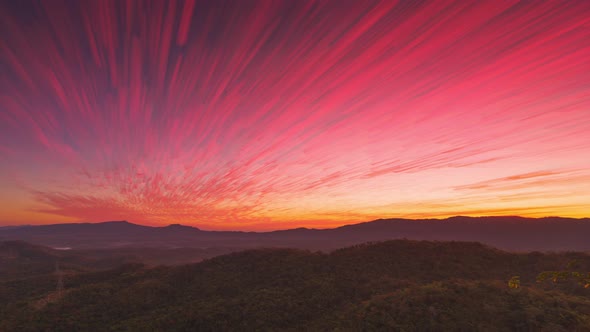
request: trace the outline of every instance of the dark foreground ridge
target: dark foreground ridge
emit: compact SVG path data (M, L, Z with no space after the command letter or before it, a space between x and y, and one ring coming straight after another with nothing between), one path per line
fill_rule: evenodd
M398 219L382 219L330 229L312 229L300 228L288 230L268 232L204 231L190 226L174 225L163 227L149 227L123 221L115 222L47 225L12 228L0 228L0 240L21 240L55 248L91 249L102 248L144 247L173 248L185 247L196 248L227 247L238 248L272 247L285 247L318 250L331 250L369 241L379 241L404 238L416 240L461 241L475 241L506 250L517 251L590 251L590 219L576 219L555 217L543 218L501 217L453 217L446 219L430 219L420 220Z
M590 256L582 253L508 253L476 243L395 240L359 245L326 253L289 249L256 249L219 256L196 264L148 268L140 264L125 264L112 269L100 269L84 264L83 255L75 259L50 249L19 242L1 243L0 248L0 266L10 265L19 269L31 268L26 276L0 280L0 331L214 331L330 331L334 330L351 331L385 330L390 331L590 331L590 290L572 282L534 282L541 271L556 271L574 266L579 271L590 271ZM508 288L508 279L519 275L521 283L519 288ZM49 270L35 270L43 261L50 266ZM57 278L61 278L62 288L56 289Z

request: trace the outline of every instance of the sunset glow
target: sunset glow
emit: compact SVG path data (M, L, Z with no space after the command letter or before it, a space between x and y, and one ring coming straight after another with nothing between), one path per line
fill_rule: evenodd
M0 1L0 225L119 220L148 225L184 224L209 229L264 230L298 227L329 227L387 217L439 218L457 215L498 215L590 217L590 1L240 1L106 1L46 1Z

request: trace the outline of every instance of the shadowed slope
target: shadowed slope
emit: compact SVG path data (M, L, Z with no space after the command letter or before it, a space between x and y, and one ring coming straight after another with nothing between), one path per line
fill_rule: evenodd
M324 254L292 249L258 249L220 256L198 264L147 269L137 264L99 273L72 275L65 282L67 293L61 301L35 311L31 304L44 296L43 292L9 300L0 311L0 329L17 330L53 330L58 327L62 329L100 331L106 324L116 330L176 330L180 331L271 330L400 330L472 330L483 329L499 331L548 329L552 331L585 330L590 322L590 295L585 289L568 285L536 284L535 275L542 271L562 269L571 259L576 259L581 270L590 270L590 256L578 253L560 254L518 254L505 252L476 243L442 242L424 242L399 240L355 246ZM505 282L514 274L522 277L522 289L510 290ZM0 283L0 287L27 287L26 283L17 286L13 283Z

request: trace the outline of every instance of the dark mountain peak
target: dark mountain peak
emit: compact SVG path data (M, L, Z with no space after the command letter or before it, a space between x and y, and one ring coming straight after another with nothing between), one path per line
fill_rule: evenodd
M66 228L93 228L114 227L127 226L146 227L141 225L128 222L129 221L122 220L120 221L115 221L93 222L66 223L34 226L32 227L43 228L53 228L57 227Z
M392 218L390 219L378 219L371 221L345 225L335 228L336 230L341 229L364 228L371 228L384 226L388 226L403 222L407 222L418 221L416 220L405 219L397 218Z
M446 218L445 220L451 221L460 220L468 220L472 219L472 217L460 215L456 215L458 216L454 216Z
M132 223L128 221L124 220L120 220L122 221L108 221L95 223L91 223L92 225L99 226L107 226L132 227L140 227L144 228L150 226L145 226L140 224Z
M171 224L162 228L165 228L163 229L181 230L185 230L200 231L200 229L196 227L179 224Z
M299 227L297 228L293 228L289 229L279 230L268 232L271 233L276 233L293 232L302 232L309 231L313 230L305 227Z
M124 220L120 220L122 221L110 221L94 223L86 223L96 227L101 227L105 226L114 227L124 227L133 228L131 227L138 228L145 228L150 226L146 226L139 224L131 223L131 222Z
M152 228L124 221L107 221L109 222L91 223L70 223L43 225L19 228L14 228L3 231L2 234L7 236L9 240L12 236L20 234L26 237L31 236L40 235L45 236L50 235L54 236L55 235L66 236L74 238L78 237L82 235L89 236L94 236L100 234L107 234L120 235L124 233L135 232L142 232L150 230ZM25 238L18 236L14 239L25 239Z

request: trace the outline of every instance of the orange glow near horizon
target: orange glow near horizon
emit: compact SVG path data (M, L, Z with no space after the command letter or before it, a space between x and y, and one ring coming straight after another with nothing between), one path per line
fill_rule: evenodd
M480 216L495 215L590 217L590 75L589 1L562 2L497 0L470 2L455 0L417 2L397 1L230 1L222 7L214 1L120 1L92 0L61 5L26 0L0 3L0 64L3 70L0 89L0 225L123 220L146 225L184 224L212 230L270 230L300 227L326 228L383 218L444 218L456 215Z

